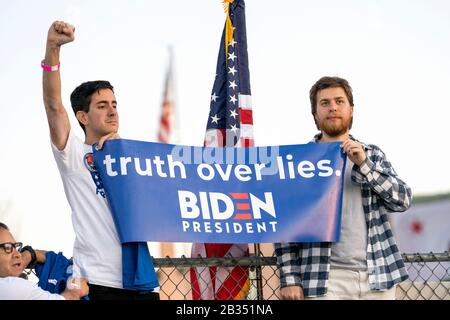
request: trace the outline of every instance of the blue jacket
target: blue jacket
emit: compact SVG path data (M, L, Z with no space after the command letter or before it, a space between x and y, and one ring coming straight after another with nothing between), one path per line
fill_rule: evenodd
M69 278L73 272L73 262L71 259L67 259L60 251L57 255L54 251L50 251L46 253L46 262L43 264L36 264L35 269L36 274L39 279L38 286L44 290L48 291L48 292L60 294L66 289L66 285ZM82 299L88 300L87 295Z

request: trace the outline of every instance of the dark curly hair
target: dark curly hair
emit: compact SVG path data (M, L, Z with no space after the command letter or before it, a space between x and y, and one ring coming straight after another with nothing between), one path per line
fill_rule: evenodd
M113 86L108 81L100 80L95 81L91 81L85 82L78 86L72 93L70 97L72 108L75 114L79 111L89 112L89 107L93 93L98 92L103 89L109 89L114 92ZM79 123L80 125L86 134L85 126L80 122Z

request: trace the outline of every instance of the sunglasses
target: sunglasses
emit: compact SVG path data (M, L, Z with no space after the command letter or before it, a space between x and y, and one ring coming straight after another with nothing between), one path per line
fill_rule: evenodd
M1 243L0 245L0 248L4 248L2 249L8 254L12 252L14 248L18 251L22 248L22 242L17 242L15 243L9 242L5 243Z

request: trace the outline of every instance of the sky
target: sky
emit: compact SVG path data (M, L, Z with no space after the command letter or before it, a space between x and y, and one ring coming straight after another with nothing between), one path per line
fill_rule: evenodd
M182 0L153 1L137 0L129 1L111 0L9 1L1 0L0 24L0 120L1 151L0 156L0 216L14 231L16 238L35 247L64 252L71 256L74 237L71 222L71 214L51 150L47 122L42 99L42 73L40 63L44 56L47 31L53 20L64 20L76 26L74 42L63 47L61 53L62 95L75 134L84 137L71 111L69 96L73 89L83 81L105 79L114 84L120 117L120 135L125 138L146 141L156 141L161 107L164 77L168 62L168 45L173 46L178 118L179 144L201 146L203 142L221 35L225 19L221 3L217 0L186 1ZM344 0L340 1L324 0L313 1L293 0L246 0L248 48L253 107L255 140L257 146L299 144L308 142L317 131L310 113L309 90L316 80L325 75L345 77L353 87L355 107L352 134L361 141L378 145L386 154L399 176L409 184L415 194L429 194L450 191L449 148L449 104L447 100L450 75L450 3L446 0Z

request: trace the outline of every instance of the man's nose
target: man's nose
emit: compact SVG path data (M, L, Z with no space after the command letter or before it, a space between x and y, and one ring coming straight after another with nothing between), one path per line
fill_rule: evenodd
M117 111L115 107L113 106L109 106L109 110L108 114L111 116L113 116L117 115Z
M12 253L13 257L16 258L21 258L21 253L16 249L18 248L14 247Z
M330 101L330 106L329 110L332 111L336 111L337 109L337 103L333 101L331 103Z

